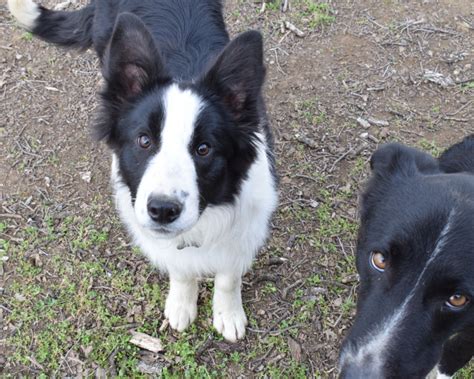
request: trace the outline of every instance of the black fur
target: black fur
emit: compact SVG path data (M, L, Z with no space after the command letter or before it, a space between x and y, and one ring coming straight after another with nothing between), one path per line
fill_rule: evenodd
M441 155L440 160L439 158L441 170L447 173L464 172L469 172L474 173L474 155L471 153L474 149L474 134L473 134L465 138L465 140L454 146Z
M442 373L451 375L462 367L474 355L474 344L466 341L474 341L474 149L473 136L469 136L462 142L451 147L438 160L423 152L398 144L390 144L382 147L373 155L371 163L373 174L361 201L361 224L359 232L356 261L360 279L359 295L356 321L343 345L341 357L349 350L358 351L365 343L401 305L412 291L413 298L408 304L406 313L396 330L391 331L392 335L386 349L377 355L383 360L382 372L376 374L385 378L424 378L438 363ZM362 365L342 361L341 378L358 378L373 372L371 360L369 356ZM463 309L453 310L446 305L446 301L456 293L464 294L471 300ZM372 251L379 251L385 255L387 266L383 273L375 270L369 262ZM440 249L436 259L426 265L436 248ZM449 227L445 238L439 235ZM423 278L414 289L424 269Z
M202 97L206 104L200 114L189 150L194 157L201 197L201 211L209 204L221 204L233 201L250 166L256 157L256 132L262 128L267 141L270 160L273 164L271 134L267 124L265 110L261 94L265 74L261 34L255 31L244 33L230 42L223 20L221 2L217 0L146 0L142 1L122 0L104 0L93 2L85 8L74 12L54 12L41 8L41 16L33 32L47 41L66 46L86 48L92 44L101 62L106 85L102 95L102 108L95 126L95 137L105 140L118 156L122 177L134 197L149 158L159 149L162 116L164 112L161 96L169 85L177 82L182 89L189 89ZM204 160L195 153L195 148L204 141L212 145L212 155ZM141 133L152 136L152 147L146 150L140 149L136 142Z
M92 44L92 30L95 7L92 3L80 10L70 12L62 11L53 11L40 6L40 15L32 32L37 36L46 41L52 43L65 47L85 49L89 48Z

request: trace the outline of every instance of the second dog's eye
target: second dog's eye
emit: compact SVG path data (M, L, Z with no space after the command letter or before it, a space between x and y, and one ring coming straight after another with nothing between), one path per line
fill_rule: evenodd
M210 146L206 143L202 143L197 147L196 151L198 155L203 157L208 155L210 151Z
M382 272L385 270L386 266L386 259L383 253L382 253L378 251L373 251L370 256L370 260L372 267L376 269L377 271Z
M447 300L446 305L451 308L454 309L459 309L463 308L467 303L468 305L469 300L465 295L459 294L454 294Z
M140 147L146 149L150 147L151 145L151 141L150 137L145 134L143 134L138 137L137 142Z

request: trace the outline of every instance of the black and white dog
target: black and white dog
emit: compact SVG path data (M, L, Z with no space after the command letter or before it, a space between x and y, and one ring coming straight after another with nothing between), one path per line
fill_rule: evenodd
M220 0L96 0L80 10L69 12L48 10L29 0L8 0L9 8L20 24L42 39L59 45L84 49L93 46L99 56L106 85L102 95L102 109L95 129L98 138L106 141L113 153L112 180L120 216L138 245L153 264L170 275L170 288L166 303L165 314L173 328L182 331L197 317L198 279L203 276L215 276L215 289L213 301L213 322L216 329L230 342L244 337L247 321L241 299L241 277L249 268L255 255L267 237L270 218L277 205L277 195L271 137L261 93L265 73L261 35L255 31L245 32L230 42L224 23Z
M438 160L418 150L398 144L388 144L376 151L371 160L373 175L362 198L361 222L357 251L357 268L360 275L360 285L356 321L343 345L340 358L341 378L425 378L428 374L441 378L449 377L466 364L474 354L474 134L448 149Z

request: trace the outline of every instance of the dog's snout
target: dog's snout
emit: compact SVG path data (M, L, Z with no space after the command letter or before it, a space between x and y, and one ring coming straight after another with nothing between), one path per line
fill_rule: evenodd
M182 203L177 200L167 197L150 197L148 201L147 206L148 213L151 219L156 222L162 224L169 224L176 220L180 215L182 211L183 207Z

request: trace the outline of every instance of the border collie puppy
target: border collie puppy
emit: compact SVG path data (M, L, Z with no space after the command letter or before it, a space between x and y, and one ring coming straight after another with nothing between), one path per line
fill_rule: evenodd
M154 265L169 274L170 286L165 308L165 314L172 328L182 332L197 316L198 279L203 276L214 276L213 325L229 342L244 337L247 320L241 301L241 277L250 267L253 259L267 237L270 219L277 203L277 195L271 137L261 93L264 77L262 37L257 31L245 32L230 42L224 23L221 2L217 0L98 0L77 11L69 12L49 10L29 0L8 0L9 8L20 24L45 41L64 46L84 49L92 46L100 59L105 86L102 96L102 108L95 129L98 138L106 141L112 151L112 180L117 206L122 219L139 247Z
M394 143L383 146L373 156L371 162L373 173L362 199L361 223L357 251L357 268L360 275L360 284L356 321L343 345L340 358L341 378L424 378L429 374L441 378L447 378L465 365L474 354L474 134L450 148L438 159L418 150Z

